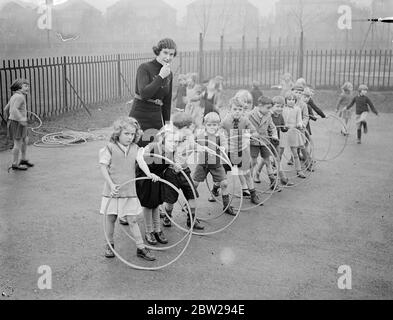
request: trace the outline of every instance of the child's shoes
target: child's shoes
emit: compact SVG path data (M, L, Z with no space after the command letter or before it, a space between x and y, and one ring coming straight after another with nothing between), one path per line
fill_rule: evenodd
M156 259L152 254L147 248L139 249L138 247L137 252L137 256L148 261L155 261Z
M145 233L145 238L148 244L152 245L156 245L157 243L157 241L155 237L153 232L149 232Z
M115 255L111 248L107 243L105 247L105 252L104 254L106 258L114 258L115 256ZM114 249L114 244L112 244L111 245Z
M31 168L29 167L34 167L34 164L31 163L27 160L21 160L19 164L19 165L23 165L28 167Z
M162 244L167 244L168 242L168 241L163 232L161 231L157 232L154 232L154 235L157 241Z

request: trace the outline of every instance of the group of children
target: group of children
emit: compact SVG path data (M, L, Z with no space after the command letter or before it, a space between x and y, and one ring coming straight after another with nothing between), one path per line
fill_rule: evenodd
M298 177L305 178L304 170L314 170L309 150L309 142L311 133L310 120L315 120L314 111L322 117L326 116L312 101L313 90L306 86L305 79L299 79L282 95L269 98L263 95L258 83L253 83L252 91L240 90L229 100L228 113L222 117L222 78L216 77L208 82L204 91L195 90L195 75L190 75L185 97L178 94L176 98L184 104L177 104L170 124L165 125L159 132L155 141L144 148L137 146L143 132L135 118L123 117L115 122L110 142L100 150L99 159L102 174L105 180L100 213L107 212L106 231L110 244L105 249L105 257L114 257L114 228L117 217L129 227L137 246L137 256L150 261L156 259L146 247L136 219L139 214L143 212L145 228L145 239L149 245L169 243L161 228L161 217L164 227L171 227L171 216L181 190L190 207L187 226L201 231L205 228L196 217L198 187L210 174L213 179L210 201L214 201L221 194L224 212L233 216L228 187L228 172L238 176L242 189L243 196L248 197L253 204L260 205L261 201L254 185L261 182L260 175L265 165L270 181L270 188L274 191L282 191L275 177L284 186L292 185L281 166L281 159L286 148L291 151L292 159ZM9 137L14 140L12 170L24 170L34 165L25 158L28 140L26 96L30 90L27 79L16 79L11 86L13 94L4 110L7 121ZM356 103L356 118L359 144L362 132L367 133L367 116L369 109L378 114L370 99L366 96L367 86L359 85L359 95L352 97L352 84L346 83L342 86L343 91L336 108L347 123L350 116L349 109ZM201 119L195 117L195 102L210 101L211 105L198 106ZM196 166L192 173L190 159L190 153L196 154ZM160 216L160 206L165 212L164 216ZM194 93L188 93L193 87ZM159 181L166 180L168 184Z
M351 117L351 112L350 110L353 105L356 104L356 116L355 121L357 129L357 143L361 145L362 128L365 135L368 131L368 128L366 119L370 109L374 114L378 115L378 113L374 106L369 97L366 96L368 89L367 85L363 84L359 85L358 90L358 95L354 96L352 93L353 89L353 85L349 82L345 82L341 88L342 92L337 102L336 111L343 120L345 125L341 131L342 134L346 136L349 135L347 128L348 123Z
M282 169L280 160L286 147L291 149L298 177L305 178L299 157L300 151L306 164L311 161L305 137L309 118L308 107L311 100L312 91L301 84L296 85L283 96L277 96L271 99L262 95L255 102L250 92L246 90L240 90L229 101L229 111L223 118L214 110L203 116L202 123L185 110L177 111L172 115L171 123L164 126L157 135L156 141L143 148L139 148L137 144L140 134L140 127L134 118L123 118L116 122L110 143L100 151L100 162L105 184L100 213L104 213L109 198L114 196L107 210L106 230L111 246L107 245L105 254L107 258L114 257L112 249L114 228L117 214L121 219L125 217L137 244L137 256L150 261L156 259L145 246L135 218L142 210L145 224L145 241L152 245L169 243L161 229L159 207L163 208L163 226L170 228L173 209L179 195L177 189L181 190L191 209L187 221L187 226L201 231L205 227L195 218L199 184L205 181L209 173L212 177L213 184L209 201L213 201L221 194L224 212L230 215L235 215L230 202L228 187L228 170L239 177L243 195L250 198L251 204L260 205L261 200L255 188L255 183L261 183L260 176L263 166L267 167L271 190L282 191L276 184L276 173L282 185L292 185ZM120 184L137 177L148 177L142 180L134 181L121 188ZM190 153L196 154L196 163L190 163ZM278 159L275 173L272 167L272 159ZM160 180L167 180L175 189ZM191 170L190 164L196 164L194 171Z
M177 91L173 98L176 102L175 107L178 112L184 112L191 116L194 120L194 124L199 128L202 127L204 116L213 111L218 113L223 106L223 77L217 76L211 79L205 80L200 84L197 83L197 73L190 73L188 74L180 74L178 77L178 83L179 83Z

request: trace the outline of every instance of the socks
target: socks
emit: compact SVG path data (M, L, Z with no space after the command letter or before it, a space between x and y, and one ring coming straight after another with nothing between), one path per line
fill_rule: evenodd
M361 140L361 129L358 129L357 132L357 136L358 140Z

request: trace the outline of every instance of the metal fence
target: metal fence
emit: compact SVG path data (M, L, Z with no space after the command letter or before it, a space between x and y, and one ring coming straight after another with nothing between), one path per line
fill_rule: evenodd
M201 81L221 74L225 78L224 85L228 88L249 88L254 80L259 81L264 89L279 84L282 73L289 72L294 78L303 76L314 88L337 89L346 81L350 81L356 86L361 83L367 83L372 90L391 90L393 85L392 62L392 50L367 50L363 51L343 50L315 50L305 51L302 58L297 50L268 50L250 49L180 52L174 61L172 68L176 80L179 73L198 72ZM136 72L140 64L153 58L152 54L142 54L138 53L97 56L62 57L3 61L0 65L0 108L1 114L11 95L9 88L13 80L19 77L27 78L31 85L31 92L28 103L28 109L43 117L50 116L94 104L124 100L131 98L134 92Z

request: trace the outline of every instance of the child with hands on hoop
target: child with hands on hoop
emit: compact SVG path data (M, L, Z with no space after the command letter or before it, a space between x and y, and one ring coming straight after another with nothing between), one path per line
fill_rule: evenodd
M255 189L253 180L251 175L250 150L250 137L258 135L255 128L250 121L245 110L248 106L240 98L236 96L230 100L230 111L224 119L221 124L223 131L228 142L228 156L235 168L233 174L238 174L240 182L242 186L242 192L244 197L249 192L253 204L259 205L261 201ZM244 185L248 187L244 190Z
M105 257L110 258L116 257L110 246L114 247L114 231L116 218L126 218L131 232L136 242L137 250L137 256L149 261L154 261L155 257L151 253L145 246L141 234L137 221L137 217L141 211L141 207L136 192L135 181L122 185L130 180L135 179L136 165L154 182L159 180L159 177L151 173L143 157L143 148L138 147L137 143L143 134L138 123L134 118L128 117L123 117L114 122L112 135L109 142L106 147L102 148L99 153L99 160L101 172L105 180L100 212L103 215L110 199L111 201L107 209L106 226L106 233L112 246L106 245Z
M204 123L205 131L202 133L196 136L196 143L212 150L213 152L211 153L205 150L198 151L198 158L193 177L195 186L197 189L200 183L205 181L209 173L212 175L214 185L211 192L215 197L219 197L219 188L221 188L223 205L223 210L230 215L235 215L231 206L229 197L227 176L223 165L223 161L215 154L221 155L226 152L224 147L225 143L225 137L219 132L221 120L219 115L215 112L209 112L204 118ZM213 202L210 198L209 201Z
M272 140L278 141L277 129L273 121L271 111L270 111L273 106L273 101L267 97L262 96L258 98L256 107L251 112L249 115L249 119L256 129L258 134L257 138L262 140L262 142L257 140L251 139L251 147L250 145L254 182L257 183L261 183L260 174L264 165L266 165L266 168L270 182L270 189L275 190L275 183L276 179L273 172L270 159L270 155L275 152L267 145L270 135ZM277 185L276 191L280 192L281 190ZM258 161L258 156L260 155L262 161ZM266 140L265 145L263 144L263 140Z

